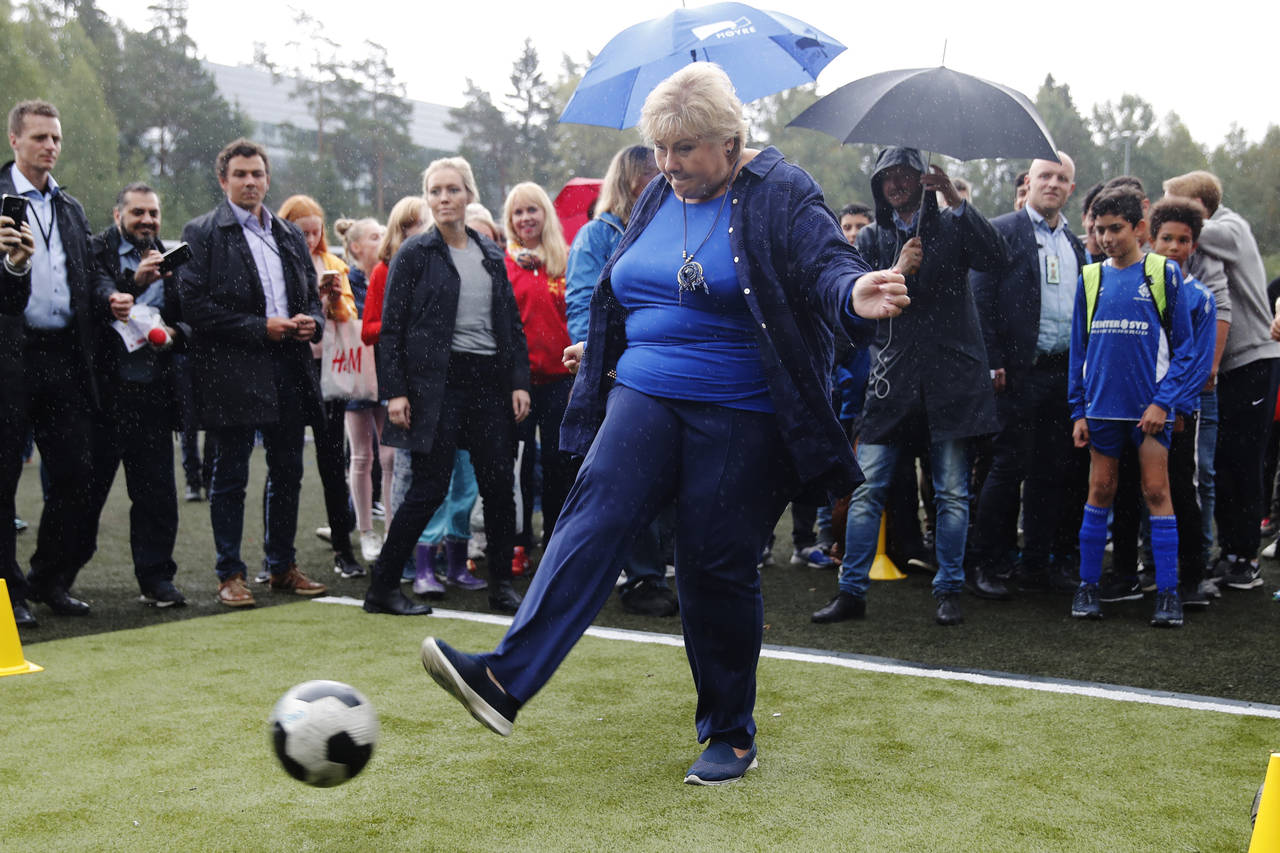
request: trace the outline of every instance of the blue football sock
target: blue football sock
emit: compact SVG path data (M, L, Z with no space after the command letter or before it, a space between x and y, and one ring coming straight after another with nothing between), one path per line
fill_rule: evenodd
M1105 550L1109 509L1095 506L1086 503L1079 535L1080 563L1080 578L1082 582L1096 584L1101 579L1102 561Z
M1156 587L1161 591L1176 588L1178 581L1178 534L1175 515L1159 516L1151 515L1150 520L1151 544L1155 565Z

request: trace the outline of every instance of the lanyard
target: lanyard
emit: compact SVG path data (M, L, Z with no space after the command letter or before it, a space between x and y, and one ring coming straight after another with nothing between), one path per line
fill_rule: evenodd
M48 230L46 231L40 216L33 204L28 204L28 209L35 218L47 252L51 250L51 240L56 222L53 217L56 216L56 210L51 217L51 222Z
M280 252L276 246L258 231L252 228L247 227L243 229L254 236L268 249L278 257L281 257Z

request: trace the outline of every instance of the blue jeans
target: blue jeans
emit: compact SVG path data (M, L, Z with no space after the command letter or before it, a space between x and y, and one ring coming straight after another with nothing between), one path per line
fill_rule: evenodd
M470 454L467 450L457 450L455 456L448 492L444 501L431 517L418 541L430 544L440 544L446 540L465 541L470 540L470 514L479 494L478 484L472 466Z
M236 426L208 430L215 441L215 454L209 497L211 521L217 558L215 567L220 582L247 571L240 552L243 529L245 493L249 475L249 464L255 441L255 431L261 431L268 468L268 478L264 511L264 548L266 568L274 574L284 574L295 561L294 543L296 531L300 488L303 471L303 451L305 424L301 413L281 406L281 422L260 426Z
M963 562L965 550L969 510L968 493L969 466L966 439L955 439L931 444L929 451L935 496L936 515L935 542L938 569L933 580L934 596L961 591L964 579ZM892 473L901 449L894 445L860 444L857 449L858 463L866 479L853 493L848 515L845 550L838 588L859 598L865 598L869 585L869 570L876 553L880 523Z
M1203 548L1205 564L1209 566L1214 538L1213 531L1215 495L1215 455L1218 431L1218 400L1216 390L1200 393L1200 411L1197 442L1197 485L1202 515Z

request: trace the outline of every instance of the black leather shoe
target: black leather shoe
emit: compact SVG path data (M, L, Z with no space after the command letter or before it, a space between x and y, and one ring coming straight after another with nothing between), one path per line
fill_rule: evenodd
M977 567L967 572L964 587L969 593L979 598L991 600L1009 600L1013 597L1006 585L1002 582L986 567Z
M33 628L38 626L38 621L25 600L21 599L15 599L12 603L12 608L15 622L18 627L26 627Z
M334 570L341 578L346 579L366 576L366 568L358 562L351 551L337 551L334 555Z
M38 591L32 589L32 598L46 604L55 614L66 615L85 616L89 614L91 609L88 603L73 597L65 590L58 588Z
M865 617L866 603L864 598L859 598L845 591L840 591L826 606L812 614L811 621L815 623L830 623L844 621L852 619L861 619Z
M1068 570L1064 565L1056 563L1049 570L1049 579L1052 590L1056 592L1074 592L1080 583L1077 569Z
M371 613L382 613L394 615L427 615L432 613L432 607L428 604L412 601L397 587L387 591L379 591L371 587L367 593L363 605L365 611Z
M501 612L514 613L518 610L523 598L514 589L510 581L500 581L495 584L490 583L489 600L490 609Z
M959 593L945 593L939 597L935 616L935 620L939 625L948 626L963 624L963 617L959 604Z
M659 586L652 581L646 578L624 588L620 594L620 602L623 609L629 613L660 617L675 616L679 611L677 599L671 589L665 586Z

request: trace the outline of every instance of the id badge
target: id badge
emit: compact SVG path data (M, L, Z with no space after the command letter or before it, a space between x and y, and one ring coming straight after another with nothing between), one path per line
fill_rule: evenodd
M1054 254L1046 256L1046 282L1051 285L1059 285L1061 281L1060 259L1058 255Z

